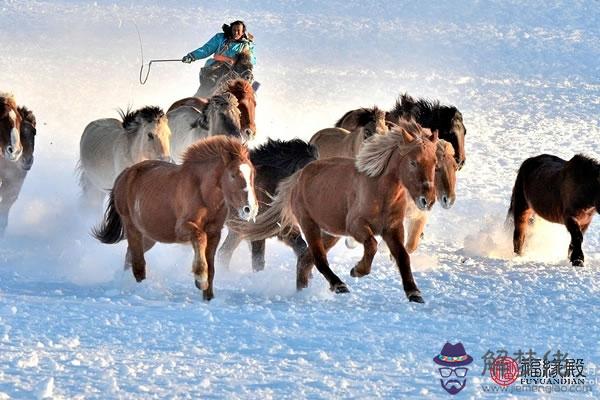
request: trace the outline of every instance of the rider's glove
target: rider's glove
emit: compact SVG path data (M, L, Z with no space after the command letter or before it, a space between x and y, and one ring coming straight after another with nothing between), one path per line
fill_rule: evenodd
M190 63L194 61L194 57L190 54L188 54L184 56L181 61L184 63Z

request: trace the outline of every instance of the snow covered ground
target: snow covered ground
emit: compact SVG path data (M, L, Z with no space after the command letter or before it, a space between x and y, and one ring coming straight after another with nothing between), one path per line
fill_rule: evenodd
M4 0L0 2L0 90L11 91L38 116L36 161L10 217L7 234L0 242L0 398L145 398L445 398L433 359L446 341L461 342L474 359L466 387L457 397L488 397L481 386L492 383L488 375L482 377L484 352L499 349L567 352L591 369L600 368L600 221L595 221L584 238L585 268L572 268L565 257L569 238L563 226L537 222L526 257L513 257L503 224L517 168L525 158L545 152L568 158L579 152L600 158L600 27L599 1L429 2L321 1L174 1L152 2L18 1ZM148 278L142 285L120 272L125 245L105 246L91 239L88 232L101 216L79 210L75 171L80 133L91 119L116 116L116 107L155 105L165 106L196 91L198 64L156 64L145 87L138 84L140 57L135 21L142 35L145 58L179 58L202 44L227 21L243 18L257 38L257 79L261 81L257 115L259 138L308 138L318 129L330 126L348 109L376 104L389 109L399 93L438 99L461 109L467 129L467 163L459 175L457 204L450 210L434 209L421 247L412 258L415 277L427 304L408 304L397 271L385 255L377 255L371 276L353 279L348 272L361 253L338 244L329 257L333 268L349 285L351 294L333 295L317 272L309 289L296 293L293 252L274 240L267 243L267 270L252 274L247 246L240 246L230 270L217 269L215 300L204 304L190 276L191 251L183 246L158 246L148 253ZM593 386L594 392L577 396L597 397L600 386Z

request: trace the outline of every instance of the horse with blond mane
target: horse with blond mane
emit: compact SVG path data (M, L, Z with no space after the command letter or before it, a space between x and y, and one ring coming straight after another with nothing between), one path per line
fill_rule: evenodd
M102 224L93 231L94 236L103 243L111 244L127 238L128 246L124 269L132 268L134 277L139 282L145 279L146 275L144 254L157 242L170 243L190 243L194 250L193 272L196 286L203 291L203 298L210 301L213 297L214 257L226 217L229 212L246 221L254 218L259 211L254 188L254 169L249 159L247 149L239 140L223 136L215 136L198 142L190 147L185 154L181 165L160 161L145 161L128 168L119 175L110 194L110 198Z
M346 158L331 158L312 162L279 185L278 193L270 209L259 216L255 225L243 223L228 224L252 240L270 236L299 224L308 243L310 254L318 270L329 282L331 290L337 293L349 292L346 284L330 269L326 254L334 246L341 236L351 236L364 246L363 257L351 271L352 276L361 277L370 273L372 262L377 250L375 235L381 235L391 251L401 275L405 292L410 302L424 302L412 275L409 256L404 246L404 222L406 203L412 200L422 210L429 210L435 201L434 179L436 158L437 133L431 139L420 137L400 128L385 135L375 135L363 145L355 160ZM297 270L297 289L307 287L312 267L310 263L306 268Z

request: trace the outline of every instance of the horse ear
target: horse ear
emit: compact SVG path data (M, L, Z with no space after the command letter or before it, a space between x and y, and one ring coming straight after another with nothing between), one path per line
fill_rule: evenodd
M431 139L433 142L437 142L439 139L439 133L438 129L435 129L432 134L432 138Z
M401 130L405 143L409 143L411 142L416 138L413 136L408 132L404 129L401 129Z

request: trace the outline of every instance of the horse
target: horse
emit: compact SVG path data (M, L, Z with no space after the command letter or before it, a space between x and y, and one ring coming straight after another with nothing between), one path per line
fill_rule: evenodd
M522 255L528 227L530 219L537 215L548 221L565 225L571 237L568 252L568 257L573 266L584 266L584 255L582 249L583 237L591 222L595 212L600 213L600 162L580 154L575 155L568 161L552 155L543 154L525 160L520 167L513 187L507 222L514 222L513 244L516 255Z
M436 197L444 209L450 209L455 201L456 173L458 166L454 157L454 150L451 144L442 139L437 142L436 152L435 185ZM406 210L407 230L408 233L405 246L408 253L413 253L418 246L425 226L427 222L429 214L417 208L414 202L408 201Z
M369 108L362 108L355 110L349 111L340 118L334 125L334 127L343 128L352 131L359 127L365 127L367 131L365 135L369 137L375 134L384 134L388 132L389 128L386 124L386 112L380 109L376 106Z
M153 159L170 160L170 146L169 142L171 134L166 116L160 108L149 106L135 111L128 111L118 110L122 121L112 118L95 120L87 125L80 140L80 157L79 161L80 183L84 196L93 203L101 202L105 194L113 185L115 179L122 170L141 161Z
M8 216L11 208L17 199L27 174L33 164L34 158L33 154L34 152L36 129L36 119L33 112L24 107L18 107L17 110L20 120L19 138L22 148L22 153L20 158L16 161L11 161L6 158L0 157L0 236L3 236L8 223Z
M466 160L465 145L465 138L467 131L464 125L462 113L454 106L441 105L439 101L430 101L423 99L416 100L412 97L405 93L398 98L392 110L386 113L386 120L396 123L402 119L414 119L422 126L439 132L439 138L447 141L451 143L455 151L455 157L459 170L463 167Z
M255 186L261 212L269 208L273 194L277 191L277 186L283 179L287 178L310 162L318 159L318 153L315 147L299 139L285 141L269 139L266 143L255 149L250 150L250 158L256 170ZM228 267L234 251L239 245L243 238L236 230L230 229L227 236L218 253L219 264ZM281 240L292 248L298 258L307 251L307 246L297 228L286 234L278 236ZM264 269L265 263L265 238L251 242L252 260L253 271L260 271Z
M124 269L132 268L134 278L140 283L146 276L144 253L154 246L155 242L170 243L190 243L194 251L194 259L192 267L196 287L203 291L203 298L207 301L213 299L214 257L227 214L231 212L247 222L256 217L259 210L254 189L254 168L248 156L247 148L237 139L224 136L215 136L196 142L185 152L182 165L155 160L147 160L126 169L118 176L111 192L104 219L100 226L93 229L93 236L103 243L112 244L127 238L128 246Z
M253 68L250 54L246 52L241 52L237 57L232 66L226 63L217 63L212 66L202 68L200 72L200 80L201 84L195 94L194 97L208 97L216 93L222 92L228 81L232 80L241 79L246 81L250 84L254 83Z
M330 269L326 254L337 242L340 235L351 236L365 247L363 257L351 271L352 277L361 277L370 273L372 261L377 249L376 235L381 235L391 251L401 275L405 292L410 301L422 303L424 301L412 275L409 256L404 246L404 230L403 223L406 203L413 200L421 210L429 210L435 202L434 176L436 160L437 131L431 139L418 137L399 127L386 135L375 135L364 144L357 156L356 160L336 157L312 162L279 184L277 195L270 208L258 216L254 226L242 222L235 227L252 240L271 236L299 224L307 242L315 265L328 282L332 291L342 293L349 291L345 283ZM307 287L312 265L297 270L297 289Z
M6 160L15 162L21 157L23 150L20 140L20 129L22 118L18 111L15 99L13 95L8 93L0 93L0 146L1 156Z
M231 93L237 100L237 106L240 113L240 117L241 135L249 140L253 139L256 134L255 114L256 104L256 100L254 91L251 86L247 81L240 79L227 81L227 86L223 92L215 94ZM198 97L188 97L174 102L168 109L167 114L179 107L186 106L196 107L199 110L203 110L208 106L210 99Z
M198 108L194 106L182 106L176 107L167 113L170 129L172 133L170 142L172 158L176 161L180 159L189 145L202 138L220 134L246 139L241 130L241 117L236 97L230 93L223 93L212 96L208 99L206 105L202 108ZM193 104L194 100L190 99L188 103Z

